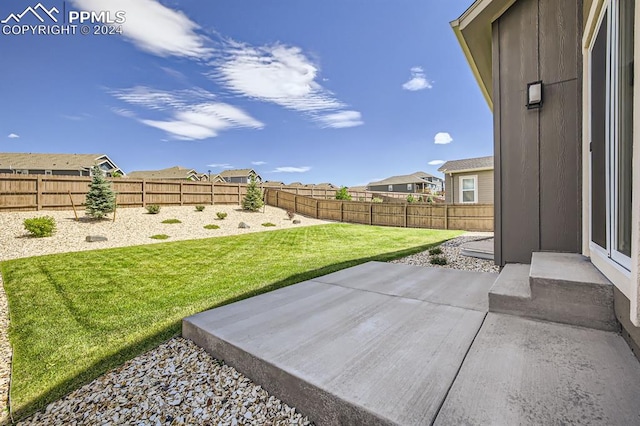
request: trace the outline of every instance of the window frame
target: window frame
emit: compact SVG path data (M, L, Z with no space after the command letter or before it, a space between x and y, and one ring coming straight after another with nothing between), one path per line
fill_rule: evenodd
M478 204L478 175L464 175L459 177L459 204ZM463 196L464 192L468 192L472 190L466 189L465 191L463 183L464 180L473 180L474 184L473 192L474 194L474 201L465 201Z

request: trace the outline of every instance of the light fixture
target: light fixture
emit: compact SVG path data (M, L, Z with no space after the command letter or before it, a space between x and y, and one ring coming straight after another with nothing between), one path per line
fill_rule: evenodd
M526 102L527 109L532 109L541 108L543 101L543 86L542 81L535 81L527 84L527 104Z

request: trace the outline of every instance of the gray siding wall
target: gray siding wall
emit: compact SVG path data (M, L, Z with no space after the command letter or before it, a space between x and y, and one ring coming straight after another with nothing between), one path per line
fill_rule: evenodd
M369 191L376 192L389 192L410 193L414 193L415 191L415 185L412 186L412 190L407 190L407 184L394 184L393 186L392 184L393 190L394 191L389 191L389 185L381 185L373 186L369 187Z
M483 170L485 171L467 172L458 174L446 175L445 180L446 191L445 196L445 202L449 204L456 204L461 203L460 196L460 176L477 176L478 186L478 204L494 204L494 170Z
M52 170L52 175L61 176L90 176L88 171L82 173L78 170ZM43 175L45 174L45 170L28 169L30 175L35 175L39 175L37 174ZM0 173L14 174L16 169L0 169Z
M530 263L532 251L581 252L581 74L582 0L518 0L493 25L493 70L494 132L496 225L495 230L495 259L497 264L514 263ZM526 110L526 84L542 79L544 86L544 103L541 109Z

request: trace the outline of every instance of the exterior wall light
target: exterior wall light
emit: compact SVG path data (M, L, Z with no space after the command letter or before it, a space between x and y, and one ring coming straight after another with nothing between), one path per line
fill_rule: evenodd
M526 105L527 109L534 109L541 108L543 101L543 86L542 81L535 81L537 82L527 83L527 101Z

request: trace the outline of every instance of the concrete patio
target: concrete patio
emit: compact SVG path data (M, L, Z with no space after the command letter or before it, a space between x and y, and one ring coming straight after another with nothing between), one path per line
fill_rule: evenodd
M274 395L294 406L318 424L401 424L406 425L449 424L592 424L623 425L640 424L640 365L622 338L616 333L535 320L488 312L488 293L497 278L496 274L450 270L386 263L371 262L189 317L183 321L183 335L253 379Z

